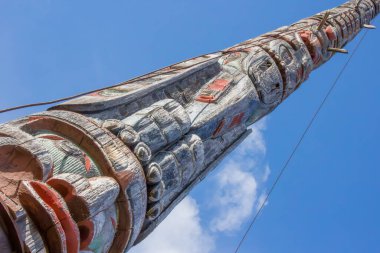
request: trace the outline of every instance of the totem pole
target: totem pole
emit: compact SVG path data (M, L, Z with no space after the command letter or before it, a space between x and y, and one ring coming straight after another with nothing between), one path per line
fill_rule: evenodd
M42 112L0 125L0 252L125 252L150 234L180 201L232 150L251 132L246 128L272 111L304 82L312 71L326 62L336 53L345 53L344 46L357 35L362 28L375 28L369 23L380 11L380 0L361 0L348 2L338 7L244 42L222 51L190 59L136 79L71 100Z

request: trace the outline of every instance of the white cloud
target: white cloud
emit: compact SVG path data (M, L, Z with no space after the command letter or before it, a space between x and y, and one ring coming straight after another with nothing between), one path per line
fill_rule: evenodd
M251 157L253 151L253 155L259 155L257 154L265 155L266 151L266 145L263 132L266 128L266 118L265 118L254 124L251 128L252 132L248 138L238 147L238 150L243 152L239 152L239 154L244 155L248 155Z
M207 202L211 202L211 209L208 205L203 211L212 212L214 218L208 223L209 227L202 226L199 214L199 208L195 200L190 197L185 198L153 232L141 243L131 249L130 253L143 253L147 252L168 253L209 253L215 250L215 243L218 237L219 233L228 233L238 230L245 221L247 221L265 200L265 193L262 188L262 184L266 182L270 174L270 168L267 164L263 163L266 151L266 145L263 133L265 129L265 120L261 120L252 127L252 133L248 137L226 160L223 167L218 170L220 171L209 180L216 182L215 193L214 198Z
M266 165L264 169L264 172L261 180L263 181L261 182L266 182L268 179L271 173L271 171L269 165Z
M156 229L141 243L131 249L130 253L143 253L147 252L168 253L207 253L212 251L214 247L214 240L201 226L199 215L199 209L195 200L190 197L187 197L182 201Z
M239 229L243 222L251 215L253 208L253 204L257 197L257 183L254 177L250 174L242 170L237 166L231 163L230 163L217 175L218 185L217 193L214 201L214 205L217 206L219 211L211 222L211 227L213 231L228 232Z
M267 193L265 192L263 192L260 196L257 201L256 208L258 212L261 208L263 206L265 207L268 203L267 197Z
M258 198L260 184L265 183L270 175L270 167L267 165L262 166L266 151L266 146L263 134L263 130L265 130L265 119L252 126L252 134L238 147L225 163L220 172L216 176L217 188L212 204L216 211L215 216L210 225L213 232L232 232L240 229L242 224L247 221L262 203L265 199L265 195L261 194Z

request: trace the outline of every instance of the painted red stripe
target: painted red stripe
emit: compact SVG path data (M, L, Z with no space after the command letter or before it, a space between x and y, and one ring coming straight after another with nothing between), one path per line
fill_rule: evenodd
M69 253L77 253L79 250L79 231L78 227L72 217L61 196L51 188L43 183L36 181L31 181L30 184L43 201L52 208L59 220L60 225L61 224L65 234L67 251Z

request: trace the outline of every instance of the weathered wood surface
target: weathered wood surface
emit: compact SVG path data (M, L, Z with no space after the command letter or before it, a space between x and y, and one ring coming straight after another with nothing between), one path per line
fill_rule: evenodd
M371 29L370 22L380 11L380 0L351 1L335 8L238 44L217 53L194 58L146 75L140 78L75 99L54 107L47 111L19 119L0 126L0 250L7 252L21 247L23 252L77 252L78 248L83 252L124 252L150 234L181 200L232 150L250 133L247 127L271 112L307 80L311 72L326 62L337 52L345 52L343 47L357 35L363 27Z

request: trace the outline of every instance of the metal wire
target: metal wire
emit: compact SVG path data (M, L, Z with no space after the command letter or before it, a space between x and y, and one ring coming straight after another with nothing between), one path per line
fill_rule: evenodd
M136 77L127 81L122 82L114 85L101 88L82 93L77 94L70 96L48 101L34 103L21 105L7 108L0 110L0 114L8 112L25 108L54 104L77 98L83 96L109 89L113 88L130 83L138 81L143 81L164 74L168 74L173 73L179 70L188 69L214 59L219 58L224 55L236 52L242 52L247 49L263 45L267 43L268 37L259 38L258 40L252 41L249 40L234 46L229 49L225 50L221 50L206 54L204 54L170 65L151 72L147 74ZM168 71L162 72L163 70L172 68L173 66L192 60L199 58L208 56L213 54L217 54L217 56L211 57L199 62L180 68L176 68ZM320 21L316 21L316 22L301 26L291 29L292 25L288 27L288 31L282 33L282 37L283 36L303 30L304 28L311 27L320 23ZM353 10L349 9L330 16L327 20L331 20L338 16ZM240 46L240 49L233 50L233 48ZM246 44L252 43L254 44L244 47ZM262 41L265 41L265 43L257 43Z
M262 212L264 207L275 188L278 184L283 175L292 159L296 153L304 139L306 135L315 121L318 115L333 91L344 72L351 61L353 57L362 43L368 32L367 29L354 49L352 53L342 68L337 77L330 88L309 122L307 126L299 139L296 145L293 149L290 155L281 169L274 182L270 188L264 200L261 204L258 211L253 218L243 236L239 242L234 252L234 253L238 253L242 245L246 239L253 226L257 220L257 219Z

